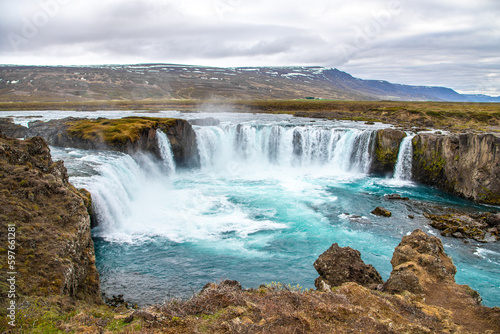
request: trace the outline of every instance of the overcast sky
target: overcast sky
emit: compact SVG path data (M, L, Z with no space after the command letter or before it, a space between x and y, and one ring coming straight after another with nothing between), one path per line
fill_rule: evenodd
M337 68L364 79L380 79L403 84L445 86L463 93L481 93L500 96L500 0L302 0L95 0L0 0L0 64L61 65L159 63L171 63L216 66L260 66L317 65Z

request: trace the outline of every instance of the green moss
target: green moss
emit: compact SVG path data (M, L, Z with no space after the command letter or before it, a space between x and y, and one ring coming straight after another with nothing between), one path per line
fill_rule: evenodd
M122 145L128 142L132 143L138 140L142 132L152 128L165 127L173 125L176 120L169 118L137 117L127 117L120 119L106 119L84 120L80 120L68 123L69 127L66 133L71 137L85 140L103 142L110 145Z

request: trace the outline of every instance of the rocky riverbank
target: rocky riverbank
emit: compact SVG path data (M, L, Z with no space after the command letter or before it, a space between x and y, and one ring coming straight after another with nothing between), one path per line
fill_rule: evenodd
M0 172L2 179L0 194L2 213L1 228L6 230L8 223L16 227L17 314L15 332L6 321L5 312L7 299L2 299L1 330L21 333L70 332L93 333L195 333L340 333L356 331L365 333L438 332L500 332L500 309L480 306L480 295L468 287L455 284L454 277L456 270L450 258L445 254L440 240L418 230L405 237L395 251L392 259L393 271L387 281L383 282L376 269L363 263L358 251L334 245L322 255L314 265L320 275L317 281L318 290L308 290L279 283L270 283L257 288L244 290L236 281L225 281L208 285L188 300L169 299L165 304L134 309L118 301L113 308L102 304L92 242L88 209L90 199L88 192L76 190L68 181L66 170L61 162L52 162L47 144L42 138L37 137L21 141L2 136L0 138ZM8 285L2 283L2 294L7 294ZM7 243L5 234L1 234L3 243ZM6 250L2 249L2 262L5 258ZM1 280L6 283L5 270Z
M14 302L18 311L37 298L50 299L57 299L65 305L81 301L96 305L101 303L98 274L95 265L94 245L91 238L89 213L90 199L88 192L75 189L69 182L66 169L61 161L52 162L49 147L42 138L36 137L22 141L6 137L0 133L0 214L1 242L0 255L1 259L0 286L2 297L0 303L0 327L6 328L6 308ZM15 298L6 297L11 294L13 285ZM8 279L14 278L15 284L8 284Z

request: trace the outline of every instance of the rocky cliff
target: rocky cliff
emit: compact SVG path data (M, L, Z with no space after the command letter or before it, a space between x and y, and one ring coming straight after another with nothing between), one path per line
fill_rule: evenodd
M133 154L139 151L149 152L160 158L160 151L156 135L156 130L161 130L168 136L177 166L182 167L199 167L199 155L196 140L196 134L188 122L180 119L143 117L127 117L120 119L107 119L103 118L93 119L86 119L69 117L61 120L51 120L47 122L37 121L29 123L28 137L39 136L44 137L51 146L70 147L86 149L104 149L120 151L129 154Z
M492 134L478 134L474 133L442 135L438 134L423 133L416 136L413 140L413 162L412 171L414 179L418 182L435 186L446 191L469 199L484 203L500 205L500 147L500 137Z
M88 193L76 189L69 183L66 169L61 161L52 162L49 147L42 138L36 137L22 141L6 137L0 133L0 229L0 255L1 261L0 282L2 322L5 318L5 305L14 299L6 297L14 285L18 308L28 298L56 296L65 296L75 300L82 300L93 303L101 303L98 273L95 266L94 247L90 231L90 220L88 212L89 200ZM14 277L15 285L8 283L7 278ZM15 242L8 242L7 230L13 233L8 236ZM11 274L7 277L7 272L16 272Z
M374 150L371 169L371 173L382 175L392 175L397 161L400 145L404 137L406 137L406 133L402 131L388 128L388 129L377 130L375 137Z

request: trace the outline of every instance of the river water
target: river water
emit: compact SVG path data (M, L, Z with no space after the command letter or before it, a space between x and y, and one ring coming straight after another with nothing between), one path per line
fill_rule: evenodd
M71 175L70 181L78 187L85 187L91 192L99 224L93 231L98 269L101 276L101 288L108 296L122 294L126 300L140 304L159 302L170 296L188 296L202 288L208 282L229 279L239 280L245 288L256 287L263 283L280 282L312 288L317 274L313 267L314 260L333 243L359 250L365 262L374 265L385 280L390 276L392 254L402 237L417 228L441 238L448 253L457 267L456 281L479 291L486 306L500 306L500 245L479 243L441 237L421 214L437 205L471 211L493 211L499 208L478 205L412 182L408 159L411 154L410 140L403 141L394 178L382 178L369 175L374 131L389 125L305 119L284 115L217 113L191 114L172 111L151 114L134 112L94 112L82 113L54 111L50 112L8 112L18 124L27 124L29 114L43 120L68 116L116 118L133 115L195 119L211 116L221 121L220 126L195 126L202 165L200 169L186 170L176 169L166 137L159 135L162 161L143 155L133 157L117 152L51 148L54 159L63 159ZM375 217L370 213L378 205L393 211L392 218ZM393 192L409 197L411 201L391 201L383 198Z

